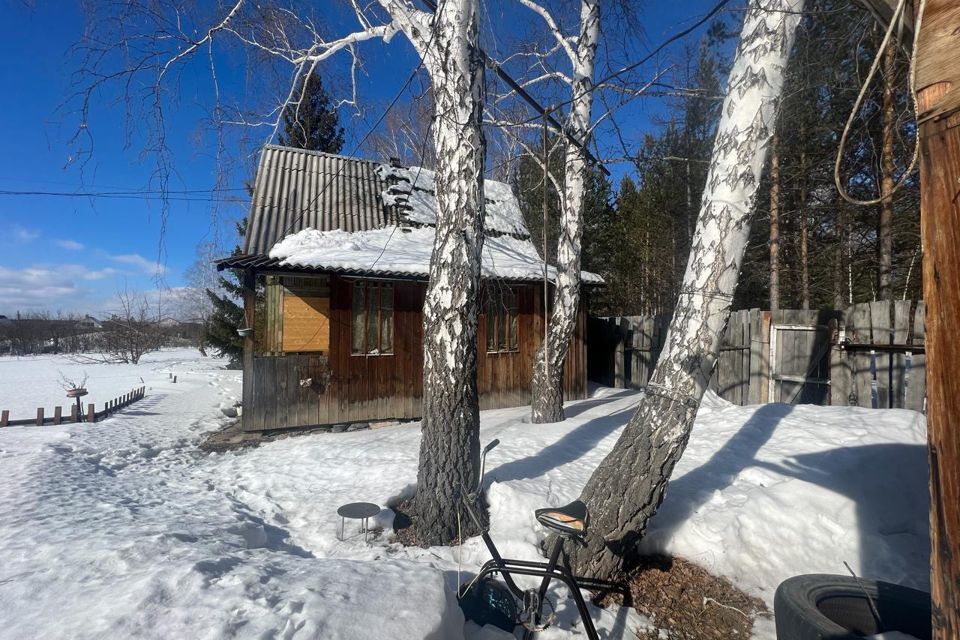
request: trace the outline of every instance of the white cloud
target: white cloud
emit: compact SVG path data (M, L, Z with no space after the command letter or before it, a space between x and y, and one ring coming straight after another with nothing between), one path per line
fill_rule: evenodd
M109 257L116 262L130 265L136 267L146 274L154 276L163 275L166 271L166 267L160 263L152 261L138 254L126 254L122 255L113 255Z
M86 271L80 276L84 279L93 281L100 280L112 276L121 274L122 272L112 268L108 267L100 270Z
M54 244L64 249L68 250L77 251L82 250L85 248L83 244L79 242L73 240L65 239L59 239L54 241Z
M19 309L29 309L42 308L46 309L70 307L80 303L87 292L77 285L76 273L69 273L70 269L53 269L34 267L19 269L12 269L0 266L0 298L3 302L3 308L0 313L14 312Z
M13 225L11 228L11 232L13 237L16 241L26 243L36 239L41 235L39 231L31 229L28 229L19 225Z

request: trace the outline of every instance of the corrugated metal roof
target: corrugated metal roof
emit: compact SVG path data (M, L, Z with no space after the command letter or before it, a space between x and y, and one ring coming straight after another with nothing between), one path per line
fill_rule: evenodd
M324 273L333 273L348 276L388 278L393 279L427 281L430 275L426 270L422 273L412 273L392 270L388 268L376 269L368 269L315 267L300 265L285 264L282 260L264 255L236 255L216 261L218 271L226 269L252 269L258 271L271 271L297 273L309 272ZM504 279L497 279L505 282L526 283L542 283L542 277L529 276ZM582 285L586 287L606 286L602 281L583 280ZM491 278L480 278L484 280L494 280Z
M262 150L257 174L244 249L246 255L267 254L273 245L288 235L309 227L324 231L338 229L349 231L369 230L397 223L398 216L397 207L384 205L380 194L388 187L378 176L375 170L380 163L319 152L268 145Z

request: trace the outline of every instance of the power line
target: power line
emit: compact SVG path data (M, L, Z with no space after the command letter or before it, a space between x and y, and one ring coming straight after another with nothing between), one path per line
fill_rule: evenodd
M0 196L15 197L55 197L78 198L123 199L152 200L165 200L195 202L215 202L236 203L245 201L240 198L219 198L212 196L207 197L195 196L190 194L212 193L210 190L186 191L166 191L158 190L102 192L53 191L31 190L0 190ZM222 189L216 191L246 191L243 189Z
M551 107L551 111L568 105L580 97L596 90L608 82L644 64L669 45L694 31L714 17L731 0L720 0L712 9L693 25L682 31L675 34L663 42L646 56L635 62L627 65L594 83L592 87L581 92ZM542 111L537 116L532 116L526 120L516 123L518 126L530 123L542 117Z
M410 85L422 67L436 36L436 29L433 28L423 54L419 56L419 62L391 102L377 120L354 147L353 151L349 155L353 156L373 133L394 107ZM299 224L305 214L318 200L342 173L345 163L341 163L337 171L330 177L317 194L301 211L299 215L283 230L280 236L285 237L295 225Z
M479 46L478 51L483 59L485 65L492 69L503 81L538 113L537 117L546 119L549 124L572 144L581 150L591 163L598 166L604 174L610 176L609 172L590 151L584 142L577 139L565 129L563 125L554 117L553 112L557 107L546 109L518 83L493 59ZM433 0L421 0L432 12L436 13L438 4Z

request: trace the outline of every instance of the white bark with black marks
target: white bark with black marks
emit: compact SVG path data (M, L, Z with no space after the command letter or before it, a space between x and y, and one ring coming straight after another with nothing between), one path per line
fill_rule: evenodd
M570 135L583 143L582 147L567 142L565 152L565 170L561 206L561 216L556 258L556 278L547 339L540 346L535 357L532 390L531 420L534 424L563 421L563 370L571 338L575 329L580 301L581 275L581 247L583 228L583 209L587 164L584 152L589 137L593 99L593 78L596 55L600 34L600 0L581 0L580 33L575 45L571 50L565 37L554 27L558 39L565 44L572 63L572 105L566 126ZM546 358L543 350L547 347Z
M432 82L435 110L433 129L437 162L435 179L438 207L435 240L423 313L424 377L422 434L416 502L418 542L431 545L450 543L459 536L458 517L461 491L475 487L479 471L479 404L476 378L478 301L484 214L483 176L485 141L480 127L484 100L484 67L479 48L479 0L446 0L440 3L433 27L432 41L421 51Z
M774 125L776 106L781 94L788 56L804 0L751 0L731 72L694 239L681 290L662 354L642 402L614 447L589 480L581 496L589 507L592 520L586 548L574 550L574 560L580 573L605 577L616 576L633 558L637 544L660 503L674 467L685 449L697 410L715 363L748 238L751 216Z

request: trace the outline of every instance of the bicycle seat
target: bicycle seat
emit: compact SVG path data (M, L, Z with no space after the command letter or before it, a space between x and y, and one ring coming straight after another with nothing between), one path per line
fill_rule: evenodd
M588 511L586 505L578 500L562 507L536 509L535 514L536 519L545 527L561 536L583 538L586 534L588 522Z

